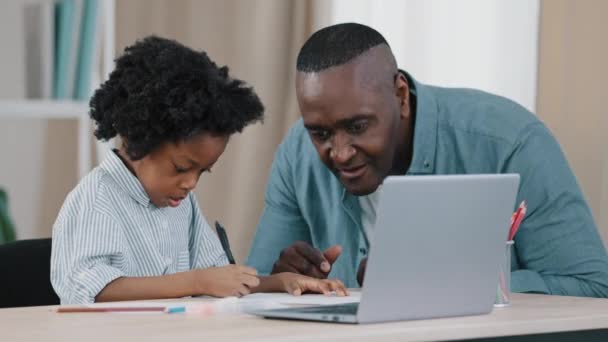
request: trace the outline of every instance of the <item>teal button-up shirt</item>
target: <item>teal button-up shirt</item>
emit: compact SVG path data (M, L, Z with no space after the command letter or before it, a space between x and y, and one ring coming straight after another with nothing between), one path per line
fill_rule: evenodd
M508 173L520 173L521 182L516 205L526 199L528 212L516 236L512 264L511 286L513 291L582 296L608 297L608 258L591 214L573 174L556 140L538 118L521 106L507 99L476 90L433 87L418 83L410 78L417 101L413 158L407 175L438 174ZM343 252L334 265L329 277L339 278L349 287L357 287L356 274L359 263L367 254L368 247L361 223L361 210L356 196L347 193L339 181L322 163L300 119L292 128L276 153L267 187L265 206L247 263L262 273L269 273L282 250L297 240L303 240L322 250L335 244L343 246Z

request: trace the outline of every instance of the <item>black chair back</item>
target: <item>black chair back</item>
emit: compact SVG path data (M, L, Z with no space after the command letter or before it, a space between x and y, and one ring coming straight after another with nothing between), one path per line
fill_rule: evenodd
M48 305L59 304L59 299L52 287L50 279L51 238L42 239L20 240L0 245L0 308Z

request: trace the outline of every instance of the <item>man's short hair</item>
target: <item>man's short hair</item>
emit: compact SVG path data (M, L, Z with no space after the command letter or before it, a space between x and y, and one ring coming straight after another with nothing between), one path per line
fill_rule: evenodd
M297 61L297 71L304 72L317 72L322 71L331 67L342 65L357 57L372 48L381 44L388 44L384 37L377 31L365 25L354 23L343 23L324 28L314 33L305 43L298 54Z

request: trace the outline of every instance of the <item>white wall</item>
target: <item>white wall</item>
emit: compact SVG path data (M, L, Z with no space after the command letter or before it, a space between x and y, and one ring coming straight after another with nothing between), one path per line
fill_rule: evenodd
M372 27L382 33L392 47L399 66L409 72L418 80L424 83L453 87L466 87L477 88L505 96L518 102L534 112L536 95L538 26L539 0L384 0L380 1L358 0L335 0L328 2L322 2L316 11L316 28L340 22L358 22Z

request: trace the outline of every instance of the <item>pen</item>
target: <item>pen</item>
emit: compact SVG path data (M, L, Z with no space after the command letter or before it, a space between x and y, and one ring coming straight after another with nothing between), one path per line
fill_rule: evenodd
M231 251L227 235L225 230L220 223L216 221L215 226L219 239L227 257L230 263L231 264L235 264L235 261Z

